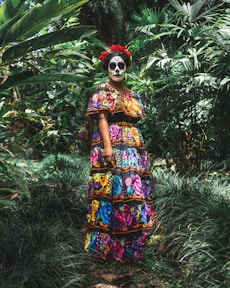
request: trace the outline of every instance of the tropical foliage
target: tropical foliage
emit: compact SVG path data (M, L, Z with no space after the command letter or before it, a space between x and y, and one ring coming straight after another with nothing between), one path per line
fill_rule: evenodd
M14 209L1 209L0 231L4 237L0 243L0 258L2 263L0 276L1 288L36 287L89 287L94 283L122 283L129 283L135 287L144 283L150 287L154 284L160 287L174 287L178 288L193 287L228 287L230 282L229 265L229 250L230 246L229 231L230 216L229 195L230 190L229 181L218 181L215 177L203 180L196 177L191 178L181 177L175 174L166 172L158 168L153 170L153 174L157 184L156 195L156 207L158 214L158 225L145 250L145 261L134 267L127 267L106 263L95 263L82 251L84 236L81 230L84 224L87 195L81 191L87 191L88 157L83 158L76 155L50 155L38 163L30 160L15 162L15 168L20 169L31 195L31 204L20 196L10 200L15 205ZM111 278L111 273L115 275L119 271L121 279ZM94 274L89 267L94 267ZM106 279L106 272L109 274Z
M2 85L0 85L2 126L1 138L8 135L7 144L12 151L26 150L29 148L35 151L49 149L55 150L56 145L60 139L70 139L74 128L80 117L73 120L73 129L67 131L66 127L70 126L65 116L74 115L76 95L80 95L84 83L87 79L88 70L91 64L84 51L86 44L86 39L94 33L94 28L89 26L80 26L78 19L79 12L78 8L88 1L44 1L43 4L25 1L10 1L6 0L1 7L0 29ZM69 110L61 112L63 106L68 106ZM64 124L58 123L61 118ZM71 84L65 86L66 81ZM67 145L64 140L62 146Z
M46 0L42 5L38 3L23 1L13 1L5 0L1 7L0 30L0 37L2 60L3 67L7 66L11 74L7 82L1 88L1 93L4 93L9 88L27 83L32 83L45 82L55 80L75 81L79 79L77 75L68 78L65 74L61 75L57 74L55 75L51 74L39 73L42 61L46 61L47 57L49 60L51 51L54 59L58 51L61 55L60 47L54 45L71 41L89 36L92 31L87 27L76 27L77 8L87 2L87 0L75 1L56 1ZM48 47L50 49L43 50ZM76 57L76 53L72 54ZM61 57L64 57L64 52Z
M229 235L230 212L229 201L230 133L229 120L229 40L229 1L176 1L136 1L108 0L98 1L76 0L14 1L1 1L0 14L1 83L0 90L0 234L5 236L0 240L0 288L41 288L88 287L93 283L99 282L107 268L113 274L127 272L128 277L112 281L107 278L107 284L141 286L141 285L180 288L191 287L224 288L230 286L229 263L230 240ZM140 123L147 146L154 159L153 174L156 181L156 206L158 213L158 226L145 251L145 261L131 271L127 268L105 264L97 265L83 253L83 228L86 203L87 189L89 131L85 115L88 98L97 85L107 79L107 73L100 71L100 63L97 58L102 48L117 41L128 45L133 55L133 63L127 75L127 84L143 96L148 117ZM92 267L98 267L92 275Z
M0 240L0 259L1 263L0 276L1 288L6 287L48 287L86 287L90 283L90 279L86 272L90 268L91 262L82 251L83 241L83 236L80 228L84 219L83 212L83 207L85 204L85 199L82 195L82 191L86 190L87 181L81 181L86 178L88 168L87 164L83 167L82 163L76 156L73 160L60 155L57 160L53 155L46 158L39 166L31 162L20 162L24 166L15 165L24 172L24 180L27 185L30 192L32 201L30 203L20 196L10 200L14 203L15 209L1 209L0 233L5 236Z
M213 161L224 161L229 153L229 128L227 124L229 120L229 97L227 97L229 89L229 33L229 10L223 8L220 4L204 11L201 9L206 1L198 1L194 4L181 4L177 0L169 2L172 7L166 7L162 10L152 9L143 6L142 14L135 14L134 18L139 24L136 29L141 35L133 44L136 50L148 51L147 63L140 72L141 79L151 79L151 83L155 88L148 97L148 103L150 115L154 113L153 118L146 121L151 121L152 125L147 122L145 131L152 140L150 140L153 146L152 150L159 151L157 146L161 145L162 152L173 158L181 172L193 169L200 171L213 165ZM220 129L224 130L224 135L220 136ZM160 138L155 137L155 130ZM154 126L154 133L151 132Z
M157 197L158 197L157 206L159 213L158 219L164 236L160 246L160 254L167 255L178 268L182 269L188 283L185 287L228 287L230 283L229 262L230 235L229 234L229 220L230 210L229 195L230 191L229 182L222 183L217 181L207 180L202 181L197 178L180 178L176 175L168 174L156 173L155 176L158 182Z

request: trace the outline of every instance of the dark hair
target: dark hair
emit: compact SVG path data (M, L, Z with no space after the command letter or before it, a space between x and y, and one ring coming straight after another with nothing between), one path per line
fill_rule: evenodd
M102 66L104 70L107 70L108 69L108 65L112 57L116 56L120 56L124 61L126 65L127 69L131 64L130 65L130 60L126 53L125 53L121 51L115 51L111 53L106 57L105 61L104 61Z

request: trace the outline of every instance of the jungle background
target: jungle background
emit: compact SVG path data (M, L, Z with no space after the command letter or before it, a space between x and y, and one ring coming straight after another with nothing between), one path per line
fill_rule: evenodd
M0 77L0 278L0 288L125 287L230 288L230 189L229 185L230 155L230 99L229 95L230 81L229 71L230 25L230 4L228 0L167 1L117 0L52 0L38 1L6 0L0 2ZM152 172L156 183L157 226L145 249L145 260L135 266L121 266L111 263L97 263L83 252L84 238L83 226L87 201L87 178L89 166L90 129L85 115L88 99L98 84L105 81L107 77L98 58L101 51L113 43L120 43L128 46L132 53L132 64L127 74L127 85L142 95L147 117L140 124L148 150L153 160Z

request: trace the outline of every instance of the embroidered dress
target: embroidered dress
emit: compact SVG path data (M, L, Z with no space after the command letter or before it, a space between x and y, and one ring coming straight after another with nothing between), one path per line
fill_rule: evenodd
M124 94L119 93L111 87L107 82L100 85L90 99L88 105L87 116L97 123L97 115L100 110L107 110L109 113L109 130L112 146L114 151L112 163L114 165L109 166L104 162L103 155L103 143L98 126L94 132L92 140L92 147L90 157L91 166L90 171L90 176L88 182L88 198L89 204L87 208L87 231L85 243L85 251L91 255L105 259L111 259L125 263L135 262L143 258L143 253L142 249L146 241L146 237L153 228L155 223L155 212L151 204L153 199L154 183L151 177L151 166L147 151L145 149L143 138L139 130L135 125L139 120L145 117L143 107L139 95L133 92Z

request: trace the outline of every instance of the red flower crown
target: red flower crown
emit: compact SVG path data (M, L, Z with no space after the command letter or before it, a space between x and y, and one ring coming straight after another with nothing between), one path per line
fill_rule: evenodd
M103 62L104 62L108 55L113 51L120 51L125 53L128 57L129 59L131 56L131 52L128 50L127 50L126 46L122 46L119 44L113 44L113 45L108 47L108 50L106 50L102 51L99 57L99 59Z

